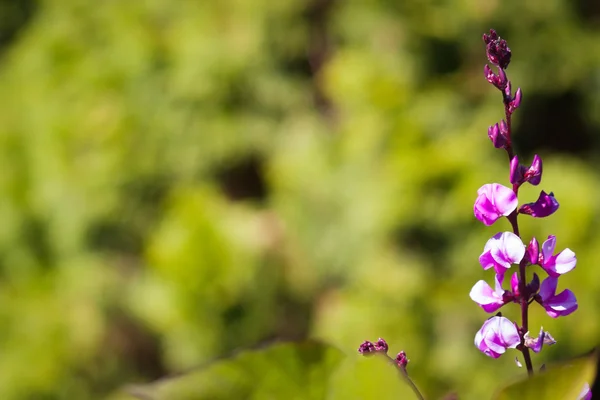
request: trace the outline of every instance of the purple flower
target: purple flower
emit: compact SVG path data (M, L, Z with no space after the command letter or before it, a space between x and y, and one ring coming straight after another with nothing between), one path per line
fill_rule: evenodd
M546 217L552 214L559 208L559 204L555 198L553 193L548 194L542 190L538 199L535 203L527 203L520 207L519 213L534 216L532 217L541 218Z
M557 277L574 269L576 265L577 261L575 253L568 248L555 255L552 254L555 250L556 242L556 237L553 235L549 235L547 240L542 245L542 250L539 262L540 266L552 277Z
M483 34L483 40L486 45L486 54L490 63L504 69L506 69L510 62L511 56L511 49L507 46L507 42L499 37L495 30L490 29L490 34Z
M507 348L515 348L521 341L517 328L514 323L504 317L498 316L494 316L486 321L477 333L475 337L475 343L476 347L485 354L493 358L498 358L504 353Z
M502 283L505 271L513 264L519 263L522 259L525 253L525 247L520 238L512 232L503 232L495 235L487 241L484 250L479 259L480 263L484 270L494 268L498 276L498 280Z
M549 332L545 332L542 327L540 330L539 337L535 338L530 337L528 331L524 336L524 342L525 346L531 348L535 353L539 353L542 349L543 345L552 345L556 343L556 340L551 336Z
M528 182L535 186L539 184L541 180L542 170L542 162L541 158L537 155L535 155L530 167L526 167L520 164L517 156L515 155L512 159L510 163L510 183L520 185L526 182Z
M540 157L536 154L533 159L531 166L525 171L524 175L525 181L530 183L532 185L537 186L541 182L542 170L542 161Z
M513 299L512 293L503 289L497 275L495 279L495 289L492 289L485 281L481 280L476 283L471 290L470 295L471 299L481 306L486 312L490 313L494 312Z
M513 212L516 208L518 203L517 197L511 189L496 183L483 185L478 191L478 196L474 205L474 213L477 219L489 226L502 216L507 216Z
M588 383L586 383L583 388L578 397L577 400L592 400L592 393L591 391Z
M536 299L545 309L548 315L554 318L568 315L577 310L578 306L575 295L570 290L566 289L557 295L555 294L557 286L558 278L549 276L541 283L540 290L536 298Z

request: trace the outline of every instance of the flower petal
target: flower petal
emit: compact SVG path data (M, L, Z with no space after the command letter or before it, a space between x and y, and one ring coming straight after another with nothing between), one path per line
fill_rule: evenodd
M548 301L544 303L545 308L548 315L554 318L561 316L566 316L577 310L578 306L576 298L573 292L567 289L565 289L559 294L555 296Z

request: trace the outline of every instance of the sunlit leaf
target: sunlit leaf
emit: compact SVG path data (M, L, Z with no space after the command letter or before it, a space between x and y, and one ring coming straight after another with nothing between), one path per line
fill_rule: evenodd
M494 398L496 400L511 400L515 399L524 400L560 400L571 399L576 400L586 383L592 384L596 374L597 353L595 352L589 355L569 361L559 365L549 367L543 372L536 374L530 379L523 379L509 385L502 389Z
M213 363L206 367L177 377L160 380L155 383L131 388L130 392L139 399L166 400L236 399L324 399L330 377L343 358L343 354L335 348L318 342L309 341L301 343L281 343L261 350L245 351L229 359L224 359Z

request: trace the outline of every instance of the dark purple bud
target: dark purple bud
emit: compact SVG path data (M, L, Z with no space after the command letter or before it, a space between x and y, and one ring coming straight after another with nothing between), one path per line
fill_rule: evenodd
M533 273L533 277L531 281L527 286L528 292L532 294L533 294L537 293L540 287L540 281L539 276L535 273Z
M374 344L375 350L376 351L380 352L387 353L388 349L388 345L384 339L380 338L379 338L377 342Z
M406 369L406 367L409 361L407 358L406 353L403 351L402 351L398 353L395 359L396 362L399 367L403 369Z
M508 83L506 74L502 68L498 68L499 71L497 76L491 69L487 63L484 67L484 73L486 80L500 90L503 91Z
M512 86L510 81L508 81L504 89L504 94L506 99L510 99L511 97L512 90Z
M371 342L369 341L365 341L358 347L358 352L363 355L370 355L375 353L376 351L375 345Z
M508 112L512 114L520 105L522 98L522 93L520 88L518 88L513 99L509 102L508 108Z
M519 163L518 156L516 155L511 159L510 164L510 174L509 179L511 184L515 185L519 185L522 184L524 179L523 174L523 168Z
M497 77L488 65L486 64L484 67L484 74L487 81L491 84L496 85Z
M503 68L499 68L499 70L497 80L497 85L498 89L503 90L505 90L504 89L508 83L508 80Z
M503 147L506 143L506 140L504 136L500 134L500 130L498 124L497 124L490 126L488 129L488 136L492 142L495 148L499 148Z
M508 130L508 126L506 122L503 120L501 120L499 126L501 135L505 137L506 138L508 138L508 134L509 134Z
M559 204L555 198L552 192L548 194L543 191L542 190L538 199L535 203L528 203L521 206L518 212L522 214L530 215L536 218L541 218L546 217L552 214L559 208Z
M530 242L527 247L526 253L531 264L534 265L539 263L539 244L536 238L534 236Z
M524 180L535 186L541 182L542 170L542 161L540 157L536 154L534 157L531 165L524 174Z
M487 44L488 44L494 40L498 39L498 37L497 33L494 29L490 29L490 34L483 34L483 40L487 46Z
M488 59L492 64L500 67L506 69L510 62L511 56L511 51L504 39L501 39L494 30L490 30L490 35L484 34L483 39L486 44L486 52Z

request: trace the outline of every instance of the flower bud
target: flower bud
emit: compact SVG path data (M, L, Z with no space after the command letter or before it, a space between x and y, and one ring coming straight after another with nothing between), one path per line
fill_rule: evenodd
M505 98L510 99L511 97L512 90L512 86L510 81L508 81L504 89L504 92Z
M502 134L501 136L500 130L498 124L497 124L490 126L488 129L488 136L492 142L495 148L500 148L505 146L506 142L505 138Z
M508 107L508 112L512 114L520 105L522 98L522 93L521 88L518 88L513 99L509 102Z
M498 76L496 82L496 87L501 90L504 90L508 82L508 80L503 68L499 68Z
M534 264L532 265L538 264L539 260L539 244L536 238L534 236L527 247L526 253L528 257L530 264Z
M384 339L380 338L377 341L374 346L375 347L375 351L384 352L382 353L387 353L388 349L388 345Z
M371 342L369 341L365 341L358 347L358 352L363 355L370 355L375 353L376 351L375 345Z
M529 293L533 294L537 293L540 287L540 281L539 276L535 273L533 273L533 277L531 282L527 285L527 289Z
M511 51L507 44L505 40L498 36L495 30L490 29L490 34L483 34L483 40L486 45L486 54L489 60L492 64L500 67L506 69L510 62L511 56Z
M506 122L503 120L501 120L499 126L501 135L506 138L508 138L508 134L509 134L508 130L508 126Z
M516 272L512 275L511 280L511 288L513 293L515 297L519 297L520 295L519 286L519 282L518 273Z
M542 161L540 157L536 154L533 159L531 166L525 171L524 176L524 180L535 186L536 186L541 182L542 170Z
M403 369L406 369L406 367L409 361L410 361L407 357L405 352L404 351L400 351L397 355L395 359L396 362L399 367Z
M496 78L496 76L489 66L486 64L484 67L484 74L487 81L491 84L496 85L497 76Z
M524 179L523 175L524 169L519 163L518 155L515 155L510 162L510 173L509 180L511 184L515 185L519 185L523 183Z

